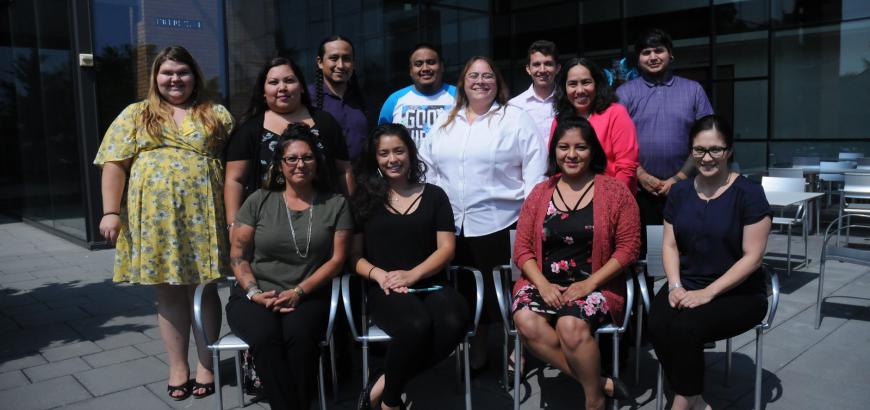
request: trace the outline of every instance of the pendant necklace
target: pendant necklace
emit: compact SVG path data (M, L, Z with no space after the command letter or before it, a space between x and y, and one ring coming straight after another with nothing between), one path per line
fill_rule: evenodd
M285 200L285 208L289 224L290 224L291 238L297 255L302 258L306 258L309 253L311 238L313 211L316 194L312 198L311 203L309 207L308 230L308 235L307 239L304 253L300 251L297 241L294 227L292 222L292 218L291 211L287 205Z

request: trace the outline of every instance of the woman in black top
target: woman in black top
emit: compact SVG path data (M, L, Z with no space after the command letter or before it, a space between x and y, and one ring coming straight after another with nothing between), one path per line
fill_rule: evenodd
M352 175L348 152L339 123L328 113L312 108L303 73L292 59L280 57L271 59L260 71L255 84L249 106L243 117L242 125L233 133L226 150L226 180L224 188L224 196L228 225L232 225L237 211L246 197L258 189L264 187L275 148L282 133L292 123L303 123L309 126L316 139L315 143L326 159L326 167L333 186L337 186L339 191L346 195L352 190Z
M373 374L359 399L359 408L396 409L402 407L401 396L405 383L415 375L446 358L460 341L468 328L470 321L467 302L454 288L446 286L445 268L454 255L455 240L452 209L445 192L435 185L422 183L426 166L418 159L416 146L403 125L385 124L375 129L367 140L357 171L357 183L360 187L351 199L358 226L352 244L352 266L360 276L379 285L369 287L368 295L369 307L374 322L391 336L383 374Z

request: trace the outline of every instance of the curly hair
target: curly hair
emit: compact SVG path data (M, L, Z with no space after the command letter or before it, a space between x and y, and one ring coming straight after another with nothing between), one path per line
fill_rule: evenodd
M327 163L323 154L317 146L316 139L309 126L303 123L290 123L280 137L274 151L273 157L267 172L268 177L263 183L263 188L272 191L282 191L287 187L281 169L281 164L283 160L284 151L292 142L299 141L306 143L310 147L315 159L315 173L313 184L315 190L322 192L334 192L334 188L329 177Z
M384 124L375 128L369 135L363 148L362 154L356 163L354 171L356 187L350 201L353 209L355 220L358 224L363 224L377 207L382 207L387 203L389 186L388 181L381 175L377 159L377 152L381 137L386 136L395 136L400 138L406 147L409 161L408 182L413 183L421 183L425 181L425 174L427 170L426 164L418 158L418 150L406 127L399 124Z

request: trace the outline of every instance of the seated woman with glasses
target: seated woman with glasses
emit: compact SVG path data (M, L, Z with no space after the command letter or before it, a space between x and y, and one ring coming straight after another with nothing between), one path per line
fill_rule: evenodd
M601 378L600 354L594 333L599 326L621 319L625 308L624 268L631 265L637 257L640 243L638 208L633 196L622 182L605 174L607 159L591 124L582 117L567 117L560 120L549 145L548 174L549 179L536 185L524 203L519 217L514 252L514 261L524 274L514 287L513 319L524 343L532 353L581 383L584 391L587 409L603 409L605 395L623 400L628 394L626 388L618 379Z
M267 187L251 194L237 212L231 241L230 262L239 285L232 288L226 311L231 330L255 350L254 362L272 409L309 409L315 389L316 372L319 344L324 338L328 321L330 280L341 270L346 258L352 220L347 201L330 186L322 153L317 148L310 128L303 124L291 124L281 136L276 147Z
M374 372L360 396L358 409L397 409L403 406L401 398L405 384L415 376L446 358L462 339L469 327L470 319L466 301L454 288L447 286L445 269L454 255L455 243L452 208L446 194L440 187L422 182L426 167L418 158L416 146L405 127L398 124L385 124L376 128L366 142L357 170L357 189L352 199L358 229L353 241L351 265L360 276L378 285L369 287L368 302L373 321L391 337L384 364L385 372Z
M761 186L732 171L729 166L733 159L733 136L730 126L719 116L711 115L698 119L690 131L690 149L698 170L696 177L673 184L664 209L663 263L668 282L653 299L649 327L656 354L674 393L673 409L710 409L702 398L705 368L703 347L705 343L739 335L760 323L767 311L766 289L761 265L771 225L771 211Z

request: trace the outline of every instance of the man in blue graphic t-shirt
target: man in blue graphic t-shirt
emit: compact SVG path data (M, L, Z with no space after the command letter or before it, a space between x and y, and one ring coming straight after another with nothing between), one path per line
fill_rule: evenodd
M413 84L397 91L390 95L385 102L379 115L378 124L395 123L404 125L409 131L412 138L418 146L425 139L430 127L441 113L450 110L454 104L456 89L453 85L443 84L443 62L438 49L431 44L421 43L413 48L409 57L410 73Z

